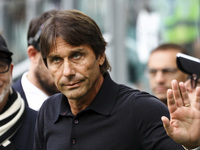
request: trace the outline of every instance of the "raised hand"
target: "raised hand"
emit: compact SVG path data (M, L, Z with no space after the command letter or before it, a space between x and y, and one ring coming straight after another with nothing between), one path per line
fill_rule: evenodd
M167 97L168 107L170 114L170 120L166 117L164 116L161 118L163 122L163 125L168 135L175 141L183 145L187 148L194 148L200 146L200 87L197 87L195 96L189 96L194 98L190 100L185 86L183 82L178 83L175 79L172 82L172 89L167 90Z

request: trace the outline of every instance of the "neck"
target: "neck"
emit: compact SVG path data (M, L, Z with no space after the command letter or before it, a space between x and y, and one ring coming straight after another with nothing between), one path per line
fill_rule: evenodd
M167 99L162 99L161 101L167 106Z
M26 76L29 81L35 86L48 95L50 94L46 92L42 87L38 81L36 77L33 72L29 71L32 69L30 69L27 74L27 76Z
M103 83L104 79L102 75L100 75L95 84L92 88L91 86L90 92L89 90L88 93L86 95L79 99L73 100L72 100L69 99L68 102L69 100L69 104L71 108L72 113L75 115L84 109L91 104L94 99L99 91L99 90L101 87Z
M2 101L0 103L0 113L1 113L6 104L8 100L9 95L9 91L4 97Z
M71 109L72 113L75 115L84 109L88 106L89 106L89 104L93 101L85 101L85 102L77 100L69 100L69 102Z

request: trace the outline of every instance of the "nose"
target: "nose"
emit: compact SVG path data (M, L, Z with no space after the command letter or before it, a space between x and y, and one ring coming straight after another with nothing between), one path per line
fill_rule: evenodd
M163 83L165 81L165 77L162 71L157 71L155 75L155 81L158 83Z
M71 77L75 75L75 73L74 64L68 60L69 61L65 61L64 64L63 71L63 75L67 77Z

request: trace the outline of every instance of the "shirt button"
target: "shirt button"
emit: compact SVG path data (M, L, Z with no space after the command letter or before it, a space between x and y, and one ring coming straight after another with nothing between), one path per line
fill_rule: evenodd
M76 142L75 138L74 140L73 138L72 143L75 144Z
M77 124L80 122L78 120L74 120L74 123Z

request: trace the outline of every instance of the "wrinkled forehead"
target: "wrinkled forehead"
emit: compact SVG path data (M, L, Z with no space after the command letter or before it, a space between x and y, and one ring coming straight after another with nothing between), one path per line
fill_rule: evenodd
M60 37L57 37L56 40L51 43L49 54L53 52L55 52L59 49L57 48L67 49L65 48L73 49L77 49L75 48L82 46L80 45L72 45L70 44L66 41Z
M148 61L148 67L166 68L168 68L172 67L177 68L176 59L176 51L174 54L174 52L172 53L168 51L156 51L158 52L153 52L150 57Z

